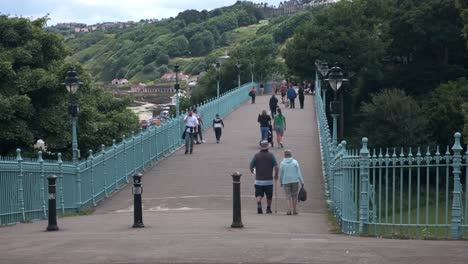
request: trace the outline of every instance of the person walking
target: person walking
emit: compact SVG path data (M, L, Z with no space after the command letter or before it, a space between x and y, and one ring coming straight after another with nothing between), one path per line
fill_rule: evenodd
M264 93L265 87L264 89L264 85L265 84L261 83L259 89L260 96L261 95L265 94Z
M277 109L278 113L274 116L274 126L273 124L274 129L276 132L277 137L278 148L283 148L283 140L284 132L286 129L286 119L282 112L280 108Z
M186 126L184 131L185 147L185 154L188 154L188 152L193 153L194 137L195 137L196 129L199 124L198 119L193 113L192 109L190 109L187 114L184 118L184 122Z
M285 80L283 80L282 83L280 90L281 96L281 100L283 105L285 103L285 99L287 90L287 81Z
M304 90L303 86L300 86L298 92L298 94L300 106L301 109L304 109Z
M253 86L249 93L249 95L251 98L251 103L254 104L255 104L256 90L256 88L257 87Z
M206 142L203 138L203 130L202 126L203 122L202 117L199 113L198 115L197 109L193 109L193 115L195 115L197 117L199 124L197 127L195 135L195 143L197 144L206 143Z
M274 114L275 115L277 110L276 110L278 107L278 100L275 95L276 94L272 94L272 95L269 101L269 105L272 118L274 118Z
M299 164L297 160L293 159L291 150L285 150L284 154L284 158L281 163L279 171L280 179L280 184L284 189L286 195L288 208L287 215L291 215L292 214L297 215L298 213L297 209L299 186L299 182L303 188L304 182L301 172Z
M257 205L257 214L263 214L262 201L263 198L266 194L267 201L266 214L272 214L271 207L273 195L273 170L275 173L274 177L275 183L278 179L278 174L279 170L277 161L274 155L268 151L269 145L267 141L260 141L260 151L254 155L250 163L250 170L253 174L255 168L255 194Z
M266 110L262 110L262 113L258 115L258 119L257 120L259 124L260 122L261 140L262 141L266 141L268 140L268 136L269 128L271 124L271 117L268 115Z
M287 92L287 96L290 101L290 109L294 109L295 107L295 99L297 96L297 94L293 86L291 85Z
M213 123L212 126L214 130L216 139L216 143L219 143L222 133L222 129L224 128L224 124L222 119L221 119L219 114L216 114L215 117L215 119L213 119Z

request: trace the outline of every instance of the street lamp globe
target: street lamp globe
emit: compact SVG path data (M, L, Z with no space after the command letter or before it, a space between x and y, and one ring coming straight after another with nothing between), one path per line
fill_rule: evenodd
M343 74L341 68L335 65L335 66L330 69L330 73L328 74L328 78L327 80L329 83L334 92L337 92L340 88L342 85L343 81L345 81L345 79L343 79Z
M35 144L34 147L34 149L41 150L45 151L46 149L45 141L41 139L38 139Z
M330 69L329 68L327 62L322 62L319 66L319 71L323 77L327 76L328 73Z
M76 73L75 69L71 68L67 73L67 75L65 79L65 84L67 91L71 94L75 94L79 88L82 83L79 78L77 72Z

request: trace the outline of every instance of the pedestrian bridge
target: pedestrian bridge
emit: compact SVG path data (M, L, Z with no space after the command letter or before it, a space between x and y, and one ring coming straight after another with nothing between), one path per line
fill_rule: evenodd
M0 173L0 217L2 225L45 219L47 212L46 176L57 174L57 210L64 214L94 207L92 215L58 218L60 232L43 232L47 224L43 221L1 228L0 263L35 263L35 259L47 259L47 263L161 263L165 262L242 263L358 263L365 261L379 263L413 263L415 259L425 263L464 263L468 255L464 241L433 241L377 239L371 236L390 238L467 238L466 197L461 191L460 176L466 184L466 157L457 143L451 148L433 153L417 150L412 156L393 149L379 151L371 149L372 142L365 139L357 150L347 149L345 141L334 147L321 96L306 96L304 109L284 109L287 125L284 141L285 149L291 149L300 164L308 193L308 201L299 204L299 215L287 217L285 197L281 189L273 202L273 215L257 214L253 188L254 177L248 170L249 159L257 152L260 133L256 116L264 109L268 109L269 95L258 96L255 105L248 101L250 83L196 107L205 119L205 144L195 145L193 155L185 155L181 142L182 117L128 136L110 146L104 146L76 164L60 160L46 161L41 158L30 160L21 157L21 151L15 158L2 158ZM133 196L129 180L137 172L143 172L143 229L133 229ZM241 173L242 229L231 229L232 215L232 174L235 170ZM225 127L220 144L216 144L213 131L209 128L215 113L220 113L224 118ZM284 149L271 148L279 162ZM436 190L423 182L437 181Z

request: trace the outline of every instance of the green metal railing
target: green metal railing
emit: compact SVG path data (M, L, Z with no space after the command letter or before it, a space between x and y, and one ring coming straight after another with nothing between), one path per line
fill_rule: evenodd
M51 174L57 175L57 208L59 213L74 212L78 211L85 207L93 206L126 184L134 173L143 171L173 152L183 145L182 136L184 115L179 115L163 123L159 126L153 126L129 136L123 136L122 141L118 143L114 140L112 146L102 146L100 151L94 154L90 149L88 158L80 161L76 164L62 160L59 153L57 160L43 160L41 151L36 159L23 159L18 148L16 157L0 157L0 226L33 220L46 219L47 215L47 176ZM198 106L198 111L204 118L203 130L211 127L210 121L214 119L216 112L223 116L233 111L249 99L248 92L255 83L247 83L240 87L220 95L219 99L211 99Z
M330 209L344 233L399 238L445 238L455 239L468 238L468 196L465 192L468 188L468 150L464 153L460 143L461 133L455 133L455 144L451 147L446 145L445 152L437 146L433 148L401 148L369 149L367 137L362 139L362 146L360 150L347 149L346 141L342 141L337 147L333 145L326 115L324 101L320 94L321 84L316 74L315 92L317 120L319 130L323 169L327 199Z

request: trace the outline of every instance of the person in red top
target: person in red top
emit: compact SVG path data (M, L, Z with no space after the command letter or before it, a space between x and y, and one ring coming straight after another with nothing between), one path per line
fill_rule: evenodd
M283 105L284 103L284 99L286 95L287 87L288 89L287 84L287 83L284 79L283 81L280 89L281 94L281 98Z
M249 93L249 96L251 96L251 103L254 104L255 102L256 92L256 88L257 87L253 86Z

